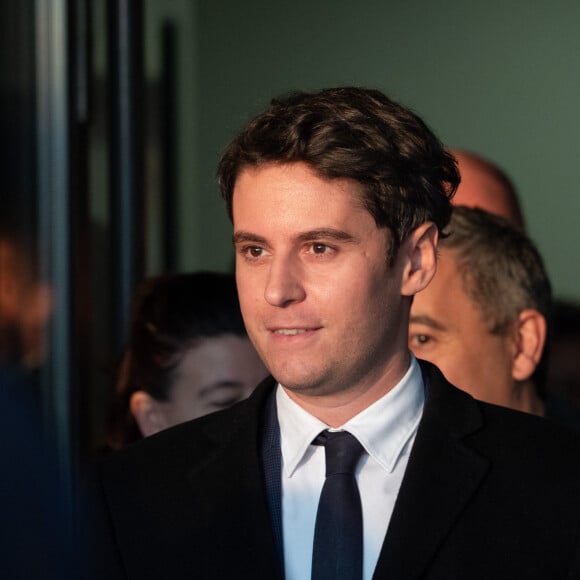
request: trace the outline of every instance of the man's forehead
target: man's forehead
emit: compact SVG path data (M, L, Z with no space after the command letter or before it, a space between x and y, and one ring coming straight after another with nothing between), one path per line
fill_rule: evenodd
M300 219L311 222L307 229L333 226L333 216L363 212L375 220L364 203L362 185L355 181L347 178L338 178L328 179L321 176L304 163L270 164L248 168L239 175L236 181L233 193L232 208L234 223L240 214L253 221L260 216L260 204L264 206L262 211L268 210L270 216L277 219L286 215L290 218L295 214L300 215Z

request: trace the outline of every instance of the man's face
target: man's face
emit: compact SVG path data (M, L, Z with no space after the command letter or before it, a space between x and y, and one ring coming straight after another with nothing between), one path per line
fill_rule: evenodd
M234 241L236 249L236 271L241 307L248 332L257 350L274 377L290 391L311 396L364 392L391 372L394 358L406 356L407 325L408 317L401 293L402 266L399 259L390 269L387 264L388 231L377 227L373 218L360 204L360 186L349 179L326 180L317 176L305 163L273 164L244 170L237 179L233 199Z
M415 296L411 309L409 336L409 346L416 356L434 363L452 384L472 394L475 398L509 407L514 386L512 375L512 365L515 352L514 340L510 332L503 335L491 334L480 310L464 290L462 278L456 267L454 250L445 248L441 251L436 274L428 287Z

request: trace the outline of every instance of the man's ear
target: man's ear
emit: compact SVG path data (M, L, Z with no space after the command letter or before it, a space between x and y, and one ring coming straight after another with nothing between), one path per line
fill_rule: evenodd
M543 315L535 309L527 309L519 313L515 326L515 354L512 366L512 377L517 381L525 381L531 377L540 361L546 341L547 327L546 321Z
M404 242L401 251L405 260L405 264L403 273L401 293L406 296L412 296L427 286L436 272L437 257L438 230L434 222L426 222L414 230L407 238Z
M161 407L162 404L153 397L144 391L139 390L133 393L130 399L130 410L136 421L143 436L146 437L154 434L166 428L167 426L165 416Z

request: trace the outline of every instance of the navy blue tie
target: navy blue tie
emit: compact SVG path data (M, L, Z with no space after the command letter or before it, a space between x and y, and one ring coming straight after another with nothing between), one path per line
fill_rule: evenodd
M313 443L325 446L326 466L326 476L319 502L315 526L311 580L361 580L362 574L363 536L361 500L354 473L359 460L363 452L363 448L356 438L348 432L335 432L323 431Z

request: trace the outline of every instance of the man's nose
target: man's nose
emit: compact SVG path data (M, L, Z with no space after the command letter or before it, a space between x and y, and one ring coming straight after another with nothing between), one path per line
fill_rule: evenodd
M283 258L275 258L270 265L265 291L265 298L268 303L274 306L281 307L304 300L306 295L303 282L303 269L297 258L289 257Z

